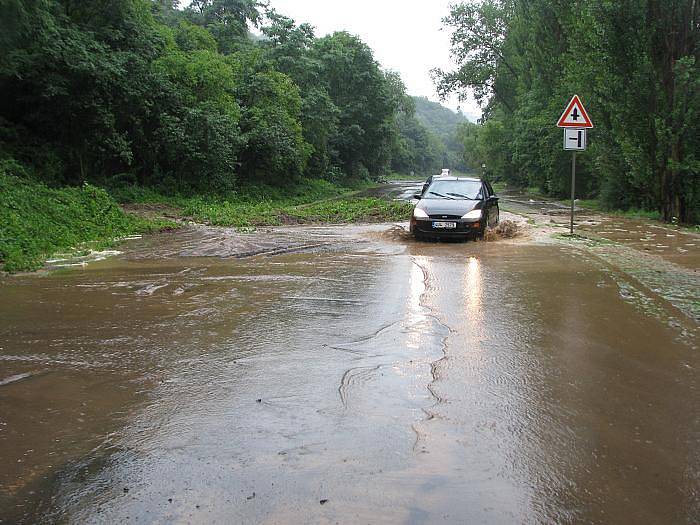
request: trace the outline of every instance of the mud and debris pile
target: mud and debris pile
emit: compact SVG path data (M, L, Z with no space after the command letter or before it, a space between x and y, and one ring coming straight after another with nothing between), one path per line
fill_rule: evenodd
M484 239L487 241L495 241L497 240L514 238L520 234L520 227L515 221L509 220L503 220L494 228L487 229L484 234Z

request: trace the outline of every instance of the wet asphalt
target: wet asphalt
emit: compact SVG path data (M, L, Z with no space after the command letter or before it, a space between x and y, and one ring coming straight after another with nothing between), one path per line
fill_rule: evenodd
M276 227L251 234L200 226L126 242L120 255L78 266L0 280L0 517L6 523L69 522L78 523L693 523L700 521L700 416L698 322L686 306L697 300L696 237L666 237L675 249L668 258L646 252L637 260L656 261L685 284L678 289L617 263L630 253L604 245L553 241L534 236L492 242L416 243L396 225ZM644 241L627 225L631 241L622 247L642 254ZM590 222L591 230L627 235L606 221ZM415 183L382 189L395 196L412 195Z

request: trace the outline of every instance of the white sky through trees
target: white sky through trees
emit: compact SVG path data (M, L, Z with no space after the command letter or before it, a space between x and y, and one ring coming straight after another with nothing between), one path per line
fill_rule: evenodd
M425 96L434 101L439 101L429 71L435 67L451 69L449 32L442 29L442 18L448 14L450 0L413 1L409 0L270 0L270 4L280 13L293 19L298 23L308 22L316 28L316 36L322 36L337 31L344 30L357 35L373 49L376 58L383 68L399 72L410 95ZM454 110L459 107L473 122L482 115L477 104L472 100L460 103L455 96L442 103Z

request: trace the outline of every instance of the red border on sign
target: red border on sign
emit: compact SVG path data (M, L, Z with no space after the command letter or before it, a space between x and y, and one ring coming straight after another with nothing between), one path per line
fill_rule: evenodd
M578 95L574 95L564 112L562 114L557 124L557 127L566 128L593 128L593 125ZM575 123L568 123L564 122L567 116L572 110L575 104L578 108L584 120L583 124Z

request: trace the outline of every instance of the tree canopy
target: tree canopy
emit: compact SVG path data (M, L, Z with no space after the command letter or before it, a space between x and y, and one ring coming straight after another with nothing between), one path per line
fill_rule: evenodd
M593 0L566 2L547 0L470 0L454 6L444 22L452 31L452 53L458 67L451 71L434 71L441 94L456 93L465 98L471 92L482 105L484 116L480 127L465 125L461 132L466 162L474 166L486 163L493 178L538 188L553 195L565 196L569 190L568 155L561 149L561 132L554 124L573 93L581 96L596 127L589 132L589 151L579 156L577 186L582 197L599 197L609 208L641 208L659 211L665 220L700 221L700 135L694 125L700 118L700 4L695 0Z
M414 118L414 106L398 74L382 70L369 47L356 36L342 32L318 38L309 24L298 24L256 0L194 0L184 10L169 0L102 0L91 2L68 0L6 0L0 22L0 158L15 158L50 184L77 184L87 181L105 185L135 183L170 189L190 188L199 191L227 191L248 180L284 185L300 177L326 178L339 182L349 178L377 179L392 170L418 172L439 169L442 143ZM260 35L252 35L249 28L258 28Z

